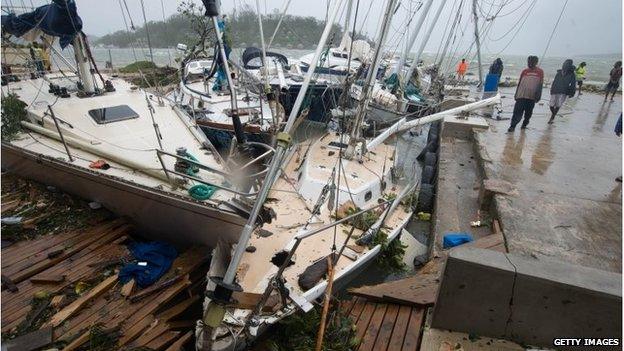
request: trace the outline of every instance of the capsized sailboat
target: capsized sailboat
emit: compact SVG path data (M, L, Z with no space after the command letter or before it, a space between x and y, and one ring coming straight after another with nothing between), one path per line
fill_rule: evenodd
M89 51L85 36L81 31L82 24L74 0L54 0L51 4L40 7L27 14L2 16L2 31L18 37L28 33L52 47L52 40L60 35L62 48L72 43L75 59L75 67L67 61L68 70L53 72L42 70L27 73L19 82L10 82L2 87L3 99L19 99L25 103L26 117L19 122L22 131L2 140L2 169L58 188L102 204L113 212L130 217L144 232L152 237L186 245L195 244L215 246L218 241L236 242L249 213L250 205L256 193L251 185L259 172L246 169L234 169L223 160L199 130L193 119L179 107L166 100L142 90L121 79L98 74ZM20 118L16 116L2 116L8 118Z

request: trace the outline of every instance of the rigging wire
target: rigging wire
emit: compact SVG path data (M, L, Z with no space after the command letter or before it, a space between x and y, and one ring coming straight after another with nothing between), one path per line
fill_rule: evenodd
M126 31L128 33L129 43L132 50L133 55L134 59L134 63L138 61L135 50L134 45L132 42L132 38L130 34L130 29L127 22L124 11L122 3L122 0L119 0L119 3L122 15L123 20L125 25Z
M547 51L548 50L552 39L563 15L569 0L565 0L558 18L552 31L548 40L547 44L541 57L543 60L545 56Z
M164 24L166 21L164 4L163 0L161 0L161 6L163 22ZM167 50L169 61L169 65L173 67L173 63L171 55L170 48L167 48Z

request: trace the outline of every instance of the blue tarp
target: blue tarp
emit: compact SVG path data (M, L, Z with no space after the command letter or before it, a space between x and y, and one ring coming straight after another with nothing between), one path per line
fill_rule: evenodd
M473 241L473 240L472 236L468 233L449 233L443 236L443 248L446 249L461 245L465 243Z
M178 254L175 248L168 244L161 242L139 242L130 244L129 248L132 254L137 261L147 263L147 265L132 264L128 264L123 267L119 274L119 279L123 284L134 278L139 287L144 288L154 283L168 271Z
M74 0L52 0L51 4L42 6L37 8L31 12L18 15L13 14L5 15L1 17L2 30L7 32L15 36L20 37L32 29L37 27L47 34L60 38L60 44L63 49L71 43L75 35L79 33L82 29L82 21L78 14Z

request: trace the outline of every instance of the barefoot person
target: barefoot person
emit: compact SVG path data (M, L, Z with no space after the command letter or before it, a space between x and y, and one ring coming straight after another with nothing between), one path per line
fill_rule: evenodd
M578 87L579 95L582 95L582 89L583 81L585 80L586 70L586 62L581 62L578 67L577 67L575 72L576 74L576 80L578 84Z
M538 56L529 56L527 60L528 67L522 71L515 94L515 102L511 124L508 130L510 133L514 132L516 126L522 119L524 114L524 120L521 128L525 129L529 122L532 115L534 106L541 98L544 74L542 69L537 66L538 60Z
M462 80L463 82L465 74L468 68L468 64L465 59L466 58L462 58L461 62L458 64L457 69L458 80Z
M552 124L557 113L565 101L567 97L573 97L576 89L576 81L575 68L571 59L568 59L563 62L562 68L558 70L552 83L550 91L550 110L552 115L548 123Z
M613 69L610 72L610 78L609 82L606 87L606 91L604 100L606 101L609 94L611 91L611 101L613 101L615 95L619 87L619 81L622 75L622 61L617 61L614 65Z

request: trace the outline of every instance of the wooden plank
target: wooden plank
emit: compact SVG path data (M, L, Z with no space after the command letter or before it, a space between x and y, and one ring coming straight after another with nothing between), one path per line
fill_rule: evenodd
M435 302L439 281L437 275L428 274L424 275L419 274L414 276L399 280L371 286L365 286L358 288L349 290L351 294L380 302L388 302L411 305L421 305L426 306L431 305Z
M57 284L62 282L66 280L66 275L44 275L40 274L38 275L30 278L30 282L34 283L49 284Z
M358 323L357 322L366 304L366 300L362 298L356 297L352 299L356 300L353 307L350 312L350 314L352 318L354 323Z
M67 250L62 254L54 258L41 261L24 270L18 272L11 276L12 280L17 283L27 279L62 261L71 256L84 249L94 242L98 241L99 235L82 240L70 249ZM107 235L111 236L111 240L121 235L125 229L124 227L120 230L116 230Z
M421 329L424 318L424 314L425 308L413 307L411 312L410 319L406 332L405 337L402 348L403 351L414 351L418 349L420 341L421 335Z
M93 246L79 253L70 260L66 260L46 270L45 274L67 273L68 277L67 281L53 288L45 287L51 293L55 293L60 291L66 286L72 282L81 280L92 275L93 271L86 266L86 263L101 259L100 257L106 255L118 255L121 251L125 252L126 248L122 246L106 244L96 243ZM40 286L34 285L27 280L19 284L21 290L18 296L13 298L2 292L2 332L6 331L15 326L26 314L30 308L30 300L32 296L36 291L41 290Z
M346 315L349 315L351 310L353 307L355 303L356 297L353 297L352 299L339 301L340 310Z
M174 331L168 330L158 336L145 345L149 349L158 351L163 350L173 343L180 334L180 331Z
M390 341L388 345L388 350L401 350L402 348L405 336L409 322L412 308L409 306L402 305L399 309Z
M172 345L167 348L166 351L182 351L185 344L190 341L193 336L193 333L194 332L190 331L186 333L172 344Z
M6 288L9 292L14 293L18 292L19 290L14 281L5 275L3 274L1 275L0 275L2 287L3 289Z
M386 350L390 340L394 327L399 309L400 306L392 304L387 307L385 315L377 336L375 343L372 350Z
M161 291L183 279L185 276L183 273L172 278L166 280L150 287L142 290L130 296L129 299L133 304L148 296Z
M43 328L18 337L12 340L7 341L2 343L6 345L6 351L29 351L41 348L52 343L52 328Z
M188 309L192 305L200 299L200 295L196 295L179 303L157 315L157 319L167 321L180 315Z
M88 341L89 341L90 337L90 331L88 330L84 332L83 332L75 339L63 348L63 351L71 351L75 350Z
M374 345L382 323L388 306L387 304L377 304L369 324L363 337L358 350L363 351L368 351L373 350Z
M356 339L360 342L366 332L371 319L373 314L375 310L376 304L371 302L366 302L361 314L356 323Z
M131 280L124 284L121 289L121 292L120 292L122 296L127 297L131 295L133 293L135 286L136 283L134 279L131 279Z
M116 283L118 278L116 274L103 281L95 287L89 291L86 295L82 296L60 311L53 316L45 325L50 326L56 327L62 323L81 309L88 303L102 294L112 287Z

